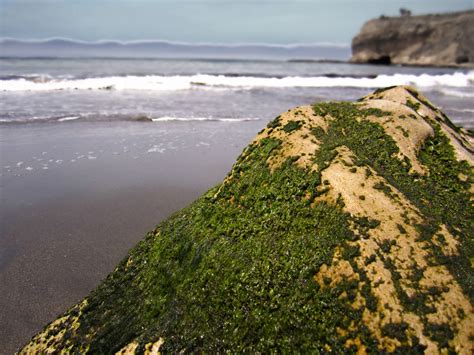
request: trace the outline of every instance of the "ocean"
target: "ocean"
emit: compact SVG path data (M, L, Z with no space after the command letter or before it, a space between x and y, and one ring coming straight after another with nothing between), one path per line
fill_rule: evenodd
M0 283L2 287L0 327L0 354L14 351L45 324L89 293L113 268L132 246L160 221L186 205L223 179L242 150L271 119L292 107L330 100L356 100L377 88L394 85L414 85L457 124L474 130L474 71L449 68L422 68L347 64L349 48L337 46L333 48L293 47L276 48L269 46L245 48L246 58L235 55L243 48L225 48L225 55L215 55L219 48L205 48L192 57L178 59L150 57L142 47L136 49L132 58L99 58L99 51L89 58L62 58L63 50L53 48L41 57L21 56L0 58L0 196L1 200Z
M455 124L470 129L474 129L474 71L449 68L426 68L348 64L340 47L335 47L332 52L325 48L329 54L327 60L287 59L302 54L295 50L292 55L288 48L279 49L286 54L287 60L281 53L272 60L209 58L187 59L152 58L0 58L0 126L3 132L1 140L3 154L0 176L31 174L33 171L44 170L63 162L98 157L81 150L70 155L46 160L39 157L43 152L30 152L28 157L9 153L9 146L21 139L15 135L39 131L47 135L58 130L63 137L73 132L75 137L91 130L113 138L119 129L129 135L139 132L165 132L166 137L157 142L154 138L135 143L135 147L123 145L119 149L104 147L112 155L129 153L135 158L154 152L163 152L187 145L188 139L180 140L169 132L214 135L220 130L227 131L234 144L244 147L252 135L278 114L294 106L329 100L355 100L378 88L395 85L412 85L419 89L448 115ZM246 131L245 139L238 141L239 131Z
M377 88L395 85L412 85L420 89L425 95L442 108L455 123L468 128L474 128L474 72L462 69L394 67L300 60L292 60L170 59L22 59L0 59L0 124L36 123L68 123L72 121L91 122L105 121L117 123L121 121L150 120L157 122L172 121L231 121L268 120L279 113L293 106L325 100L354 100Z

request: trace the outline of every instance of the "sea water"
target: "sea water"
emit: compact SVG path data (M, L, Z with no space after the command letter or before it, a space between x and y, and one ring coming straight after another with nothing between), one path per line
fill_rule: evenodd
M422 68L301 61L267 60L153 59L30 59L0 59L0 124L41 123L56 123L68 124L74 121L98 122L141 121L151 120L163 124L167 121L230 121L269 120L280 112L297 105L307 104L327 100L355 100L377 88L395 85L412 85L420 90L437 105L441 107L456 124L469 128L474 128L474 71L444 68Z
M362 65L350 64L340 60L323 61L276 59L238 59L94 58L0 58L0 135L1 156L0 174L3 178L0 187L4 189L10 178L69 165L85 160L125 157L136 159L155 153L161 154L174 150L184 151L185 147L214 149L221 150L223 142L207 140L202 137L218 137L223 132L228 144L243 149L255 134L277 115L295 106L330 100L356 100L377 88L395 85L411 85L417 88L444 111L456 125L474 129L474 72L466 69ZM72 142L77 142L78 149L71 150ZM53 157L40 156L44 151ZM100 142L100 149L91 142Z

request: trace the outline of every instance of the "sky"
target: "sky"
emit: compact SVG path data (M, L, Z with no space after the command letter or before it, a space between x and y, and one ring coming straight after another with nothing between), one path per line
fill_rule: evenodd
M271 0L0 0L0 37L23 39L41 39L57 37L88 41L107 40L133 41L138 40L165 40L192 43L270 43L281 44L304 43L328 43L349 44L352 38L359 30L365 21L383 15L397 15L401 7L410 9L413 14L435 13L474 9L474 0Z

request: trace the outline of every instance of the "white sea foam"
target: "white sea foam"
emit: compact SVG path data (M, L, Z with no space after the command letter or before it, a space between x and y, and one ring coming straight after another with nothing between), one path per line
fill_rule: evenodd
M58 122L62 122L67 121L76 120L80 118L80 116L68 116L70 117L65 117L58 119Z
M33 82L23 78L12 80L0 80L0 91L43 91L66 90L136 90L161 91L227 89L272 88L305 87L349 87L372 88L400 85L414 85L420 87L446 87L461 88L474 86L474 71L466 73L456 72L452 74L428 75L430 74L412 75L405 74L379 75L373 78L335 77L320 76L310 77L289 76L281 78L245 76L233 76L200 74L189 76L120 76L67 80L52 80L48 82Z
M153 145L150 149L147 150L147 153L163 153L165 152L165 148L161 148L161 147L157 145Z
M465 108L461 109L453 108L449 108L450 111L458 112L463 113L474 113L474 109Z
M474 92L472 91L468 92L464 91L449 89L443 89L439 90L445 95L453 96L463 98L474 98Z
M164 117L153 118L152 121L155 122L181 121L209 121L230 122L235 122L256 121L260 119L258 118L225 118L203 117L182 117L162 116Z

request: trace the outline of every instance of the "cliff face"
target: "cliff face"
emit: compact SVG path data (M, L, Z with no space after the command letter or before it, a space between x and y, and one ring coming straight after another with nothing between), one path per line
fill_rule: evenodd
M190 351L219 352L319 351L326 352L426 351L432 353L450 350L470 355L473 345L474 327L473 222L474 212L471 200L474 175L471 139L450 123L449 119L418 92L409 87L396 87L377 91L356 103L342 102L319 103L290 110L273 120L243 152L225 180L191 205L160 224L141 241L95 291L41 331L19 352L27 354L46 351L146 353Z
M474 11L465 11L465 12L437 15L390 17L383 17L371 20L364 24L360 32L352 41L352 62L361 63L403 64L408 65L443 66L463 66L470 67L474 66Z

